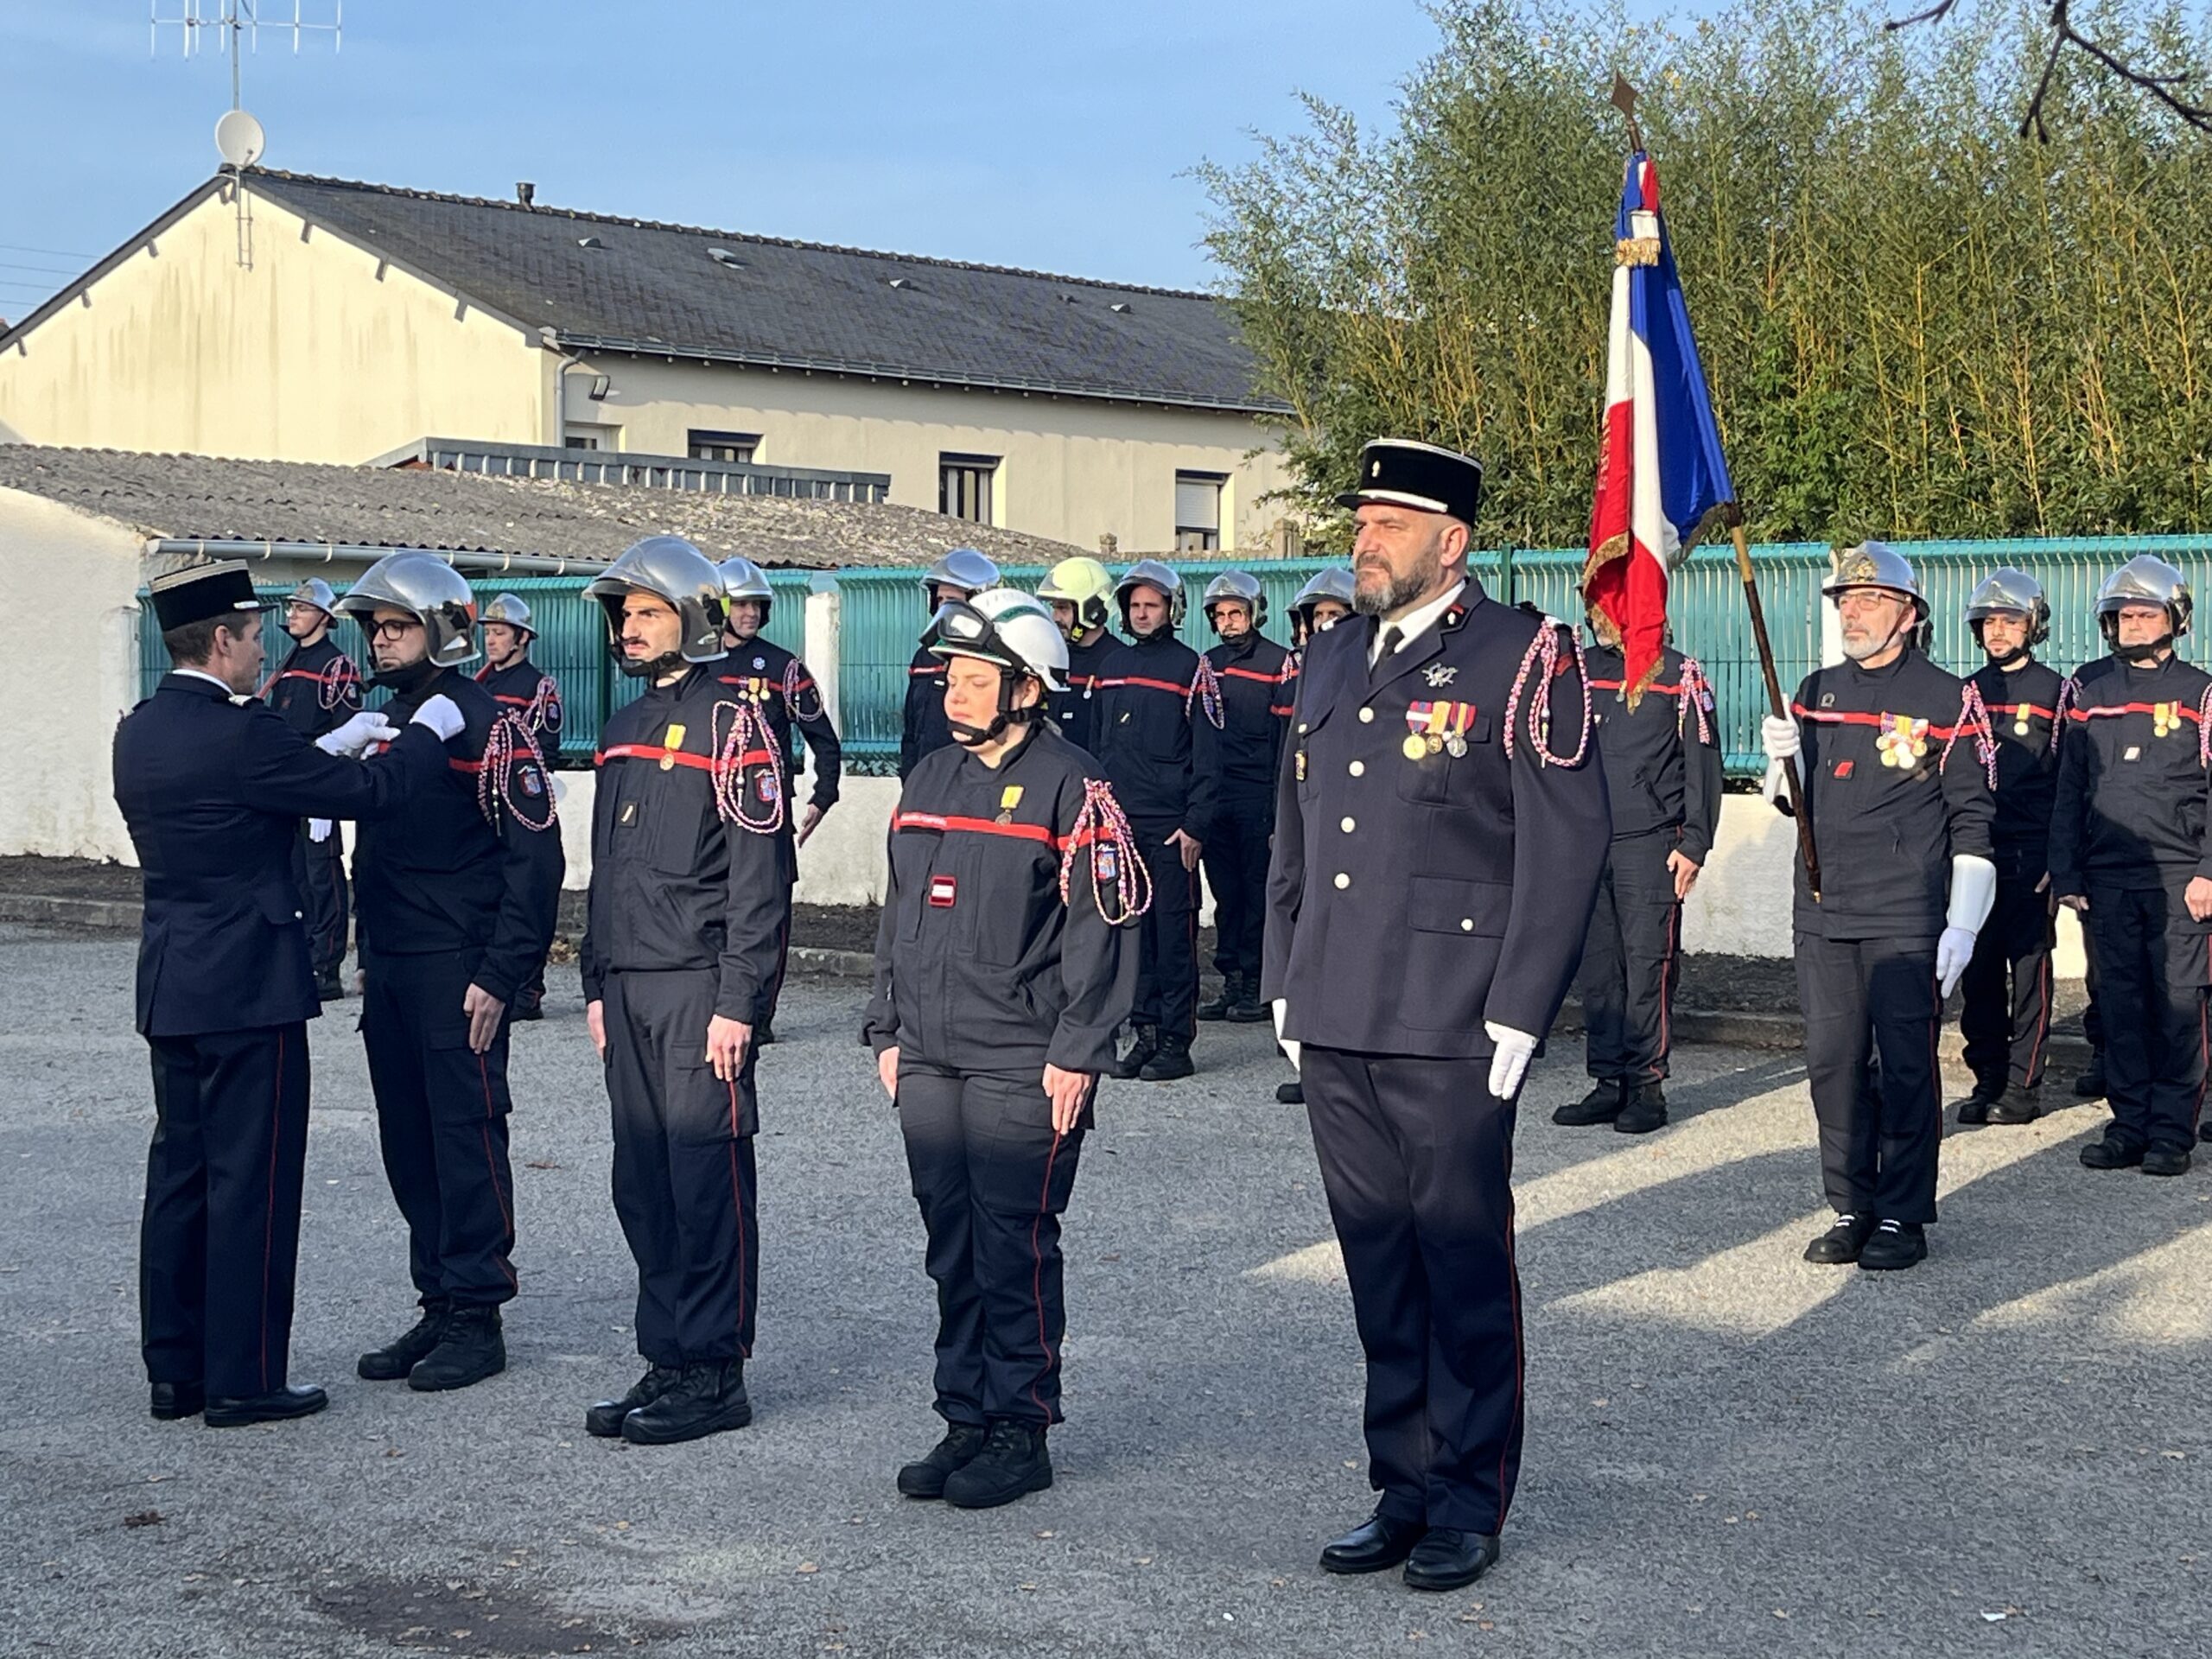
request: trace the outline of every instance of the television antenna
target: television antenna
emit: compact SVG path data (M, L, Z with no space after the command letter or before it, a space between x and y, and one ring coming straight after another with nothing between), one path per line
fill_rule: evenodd
M243 171L258 163L266 149L266 130L242 104L242 60L250 48L257 56L263 31L289 32L296 56L308 35L327 35L334 54L342 48L342 0L332 0L329 22L308 20L305 0L293 0L293 17L283 20L279 0L171 0L179 10L164 16L162 0L149 0L149 50L158 53L164 28L180 30L183 56L189 60L211 50L228 56L231 73L231 108L216 124L214 139L238 212L238 262L241 269L252 269L252 225L249 198L243 184Z

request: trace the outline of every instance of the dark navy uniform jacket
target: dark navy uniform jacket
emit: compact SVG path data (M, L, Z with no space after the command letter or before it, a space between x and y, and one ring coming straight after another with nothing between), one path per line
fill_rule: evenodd
M477 673L475 681L491 693L502 710L518 718L537 741L547 761L556 760L564 716L558 685L553 677L533 664L526 654L505 668L486 667Z
M718 680L712 664L692 667L671 685L656 685L609 717L602 729L593 828L593 868L580 967L587 1001L601 1001L609 972L709 971L718 976L714 1012L750 1025L760 991L777 971L779 931L790 908L774 818L785 804L769 751L728 744L741 704Z
M1164 626L1147 637L1116 645L1099 666L1092 753L1102 764L1128 818L1147 825L1173 824L1201 842L1212 811L1217 769L1210 762L1212 728L1193 711L1199 657Z
M1544 758L1550 751L1572 757L1586 727L1584 691L1568 635L1554 623L1559 660L1549 683L1549 746L1531 738L1541 661L1524 676L1508 754L1508 704L1544 621L1487 598L1472 577L1436 626L1369 671L1372 620L1346 620L1309 642L1294 700L1289 764L1281 771L1269 882L1262 997L1287 1000L1286 1035L1332 1048L1402 1056L1473 1058L1494 1052L1484 1020L1543 1037L1573 981L1611 838L1604 772L1586 751L1577 764ZM1433 721L1459 723L1462 753L1404 751Z
M902 779L909 776L922 758L954 741L944 708L946 669L944 659L923 646L918 649L909 665L898 776Z
M137 985L137 1028L153 1038L283 1026L315 1017L321 1008L292 859L301 817L372 820L409 810L440 780L446 760L433 732L408 726L385 754L365 764L323 753L262 704L235 702L209 678L171 673L118 725L113 747L114 789L143 871L144 912Z
M1618 649L1596 645L1585 652L1593 694L1600 761L1606 776L1615 840L1679 829L1677 849L1701 868L1709 856L1716 833L1723 779L1722 753L1712 738L1710 696L1697 677L1685 683L1683 652L1663 647L1657 677L1631 709L1624 691L1624 654Z
M1796 867L1794 926L1812 937L1834 940L1939 938L1945 925L1951 858L1964 855L1992 858L1994 803L1983 753L1987 726L1967 683L1910 648L1890 664L1872 671L1851 661L1816 671L1803 681L1793 708L1802 732L1801 774L1824 885L1815 905L1802 861Z
M294 645L278 669L261 688L269 707L292 728L310 738L321 736L348 720L362 708L361 678L358 668L327 632L313 645Z
M1215 699L1221 718L1211 741L1216 771L1216 795L1273 794L1279 774L1298 665L1286 649L1251 631L1235 641L1222 641L1205 653L1214 696L1193 699L1192 717L1211 722Z
M2010 671L1988 664L1971 677L1989 716L1997 751L1997 786L1992 839L1999 874L2009 880L2040 880L2048 868L2050 826L2056 799L2059 758L2055 733L2063 678L2053 668L2031 659Z
M1080 748L1096 756L1096 716L1099 704L1097 685L1101 667L1121 644L1110 632L1102 631L1097 639L1087 645L1070 643L1068 669L1065 677L1069 690L1052 696L1052 710L1062 735Z
M788 781L796 782L798 759L793 732L802 735L813 759L814 779L810 804L827 810L840 798L842 745L824 707L819 685L798 655L758 635L748 643L731 648L717 671L722 686L755 703L763 710L775 735ZM939 679L938 689L941 715L943 682Z
M1138 957L1135 929L1110 923L1098 905L1102 891L1111 908L1130 849L1099 837L1099 813L1086 810L1087 785L1103 780L1096 761L1043 723L994 770L957 743L927 756L904 788L889 836L889 884L881 909L873 998L864 1023L872 1047L954 1070L1040 1073L1045 1064L1097 1074L1115 1060L1115 1033L1134 1007Z
M2134 668L2113 657L2084 667L2075 677L2059 741L2060 766L2048 849L2053 893L2062 895L2086 893L2093 885L2132 889L2165 887L2198 875L2212 876L2212 858L2204 844L2209 802L2204 736L2212 675L2176 656L2153 668ZM2202 931L2183 912L2176 914L2176 926Z
M483 953L472 981L494 997L510 1002L542 963L553 937L565 863L549 774L541 758L484 685L449 668L391 702L385 712L393 723L404 725L429 696L443 694L460 709L464 729L446 744L446 776L419 794L404 817L361 826L353 861L358 938L364 955L393 957L478 950Z

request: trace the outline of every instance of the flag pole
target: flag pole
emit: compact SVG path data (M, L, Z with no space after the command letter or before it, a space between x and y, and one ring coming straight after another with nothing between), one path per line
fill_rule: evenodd
M1748 545L1740 505L1732 499L1723 505L1723 513L1731 535L1772 715L1778 719L1789 717L1781 686ZM1812 826L1802 797L1796 766L1784 762L1781 773L1796 828L1800 854L1815 904L1821 902L1821 878Z

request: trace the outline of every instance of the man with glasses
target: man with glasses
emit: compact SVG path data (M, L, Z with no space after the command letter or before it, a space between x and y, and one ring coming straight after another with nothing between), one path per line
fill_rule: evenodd
M1810 1090L1818 1125L1825 1193L1836 1220L1805 1249L1808 1262L1878 1270L1908 1269L1926 1257L1925 1224L1934 1221L1942 1113L1936 1054L1942 1003L1964 974L1997 892L1993 847L1994 752L1979 693L1922 654L1929 607L1910 563L1885 544L1874 542L1839 551L1823 590L1838 612L1846 661L1806 677L1793 705L1794 718L1767 717L1762 724L1769 798L1787 813L1780 768L1796 765L1819 853L1822 887L1815 893L1801 861L1796 872L1795 952Z
M282 611L284 629L294 643L280 667L260 689L270 709L301 735L315 740L341 725L361 709L361 679L358 669L330 634L338 601L328 582L316 577L299 583ZM346 950L349 919L342 835L331 819L317 818L303 821L294 869L305 897L318 993L324 1001L343 997L342 964Z

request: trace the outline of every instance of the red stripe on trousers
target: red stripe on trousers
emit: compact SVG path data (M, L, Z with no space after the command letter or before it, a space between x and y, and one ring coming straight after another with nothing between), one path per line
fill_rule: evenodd
M486 1109L485 1120L480 1128L484 1152L496 1200L500 1209L508 1239L512 1241L514 1236L514 1223L507 1198L499 1185L495 1159L489 1138L489 1122L494 1115L494 1103L488 1082L488 1066L485 1055L479 1053L478 1058ZM503 1251L499 1259L502 1271L512 1289L518 1291L518 1281L510 1260Z
M1040 1346L1046 1356L1046 1367L1032 1382L1032 1399L1050 1422L1052 1414L1041 1398L1039 1386L1044 1376L1050 1374L1058 1363L1046 1332L1046 1319L1042 1299L1041 1222L1048 1211L1050 1183L1062 1135L1056 1128L1052 1146L1048 1154L1039 1199L1039 1211L1033 1222L1032 1239L1033 1260L1033 1299L1037 1313Z

